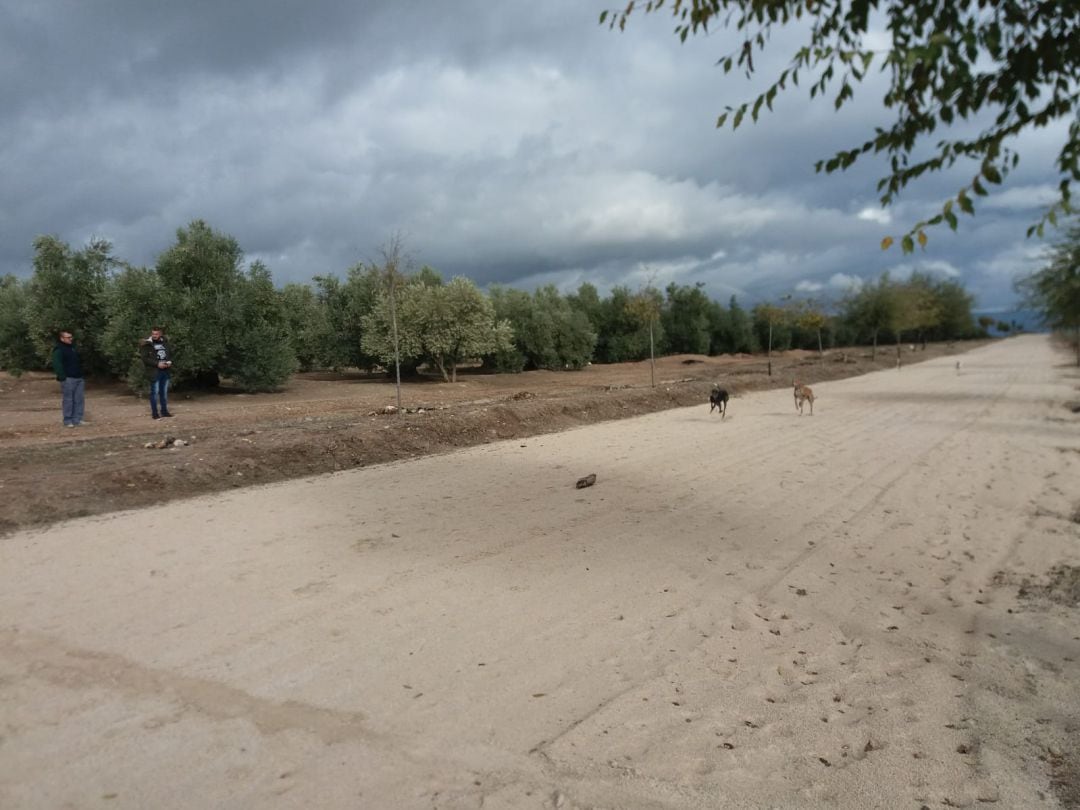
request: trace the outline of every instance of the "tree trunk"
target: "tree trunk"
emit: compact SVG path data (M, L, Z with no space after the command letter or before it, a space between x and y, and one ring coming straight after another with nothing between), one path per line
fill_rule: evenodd
M396 316L396 304L394 290L394 279L391 273L388 277L389 283L389 293L391 309L392 331L394 349L395 371L395 386L396 394L397 412L400 416L403 411L401 397L401 370L399 340Z
M817 336L819 348L819 357L823 357L823 349L821 331L819 328L817 331Z
M188 384L192 387L201 390L220 387L220 378L217 371L209 370L198 370L190 380Z
M656 387L655 376L655 364L654 341L653 322L651 319L649 325L650 347L650 362L651 384L652 389Z
M456 383L456 370L457 366L456 362L451 362L451 382Z
M450 378L447 371L444 361L440 358L435 358L435 363L441 374L445 382L451 382Z
M872 360L876 360L876 352L878 340L878 332L876 329L873 331L872 354Z
M770 318L769 325L769 338L767 352L767 362L768 376L772 376L771 354L773 327L772 321Z

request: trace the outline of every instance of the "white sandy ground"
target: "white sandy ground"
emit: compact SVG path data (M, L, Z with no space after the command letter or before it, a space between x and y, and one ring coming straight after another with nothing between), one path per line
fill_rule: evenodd
M1080 720L1080 610L1017 601L1018 585L1059 562L1080 565L1080 527L1070 517L1080 501L1080 421L1062 403L1077 398L1075 373L1041 336L1011 340L954 358L817 386L815 416L798 417L788 389L738 397L725 423L701 406L433 457L72 522L0 539L0 808L781 808L1058 807L1049 763L1074 756ZM575 479L595 471L596 486L576 491Z

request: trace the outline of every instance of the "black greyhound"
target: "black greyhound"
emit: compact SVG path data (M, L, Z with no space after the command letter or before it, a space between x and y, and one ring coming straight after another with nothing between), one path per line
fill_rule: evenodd
M728 391L717 384L714 385L710 394L710 414L715 408L720 411L722 420L726 417L726 408L729 398Z

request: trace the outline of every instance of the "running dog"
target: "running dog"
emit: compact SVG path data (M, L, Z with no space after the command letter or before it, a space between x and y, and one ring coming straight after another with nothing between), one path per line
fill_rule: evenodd
M810 406L810 415L813 415L813 406L815 397L811 388L793 380L793 388L795 404L801 417L803 413L804 402L808 402Z
M729 395L727 390L719 386L719 384L714 384L710 396L710 415L714 409L720 410L722 421L726 416L726 407L729 399Z

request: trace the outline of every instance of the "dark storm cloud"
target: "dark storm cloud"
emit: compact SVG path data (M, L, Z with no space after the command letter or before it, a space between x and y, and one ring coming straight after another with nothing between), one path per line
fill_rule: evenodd
M905 192L896 208L882 213L873 187L885 164L868 160L840 178L817 176L812 163L862 141L873 125L885 123L880 84L860 87L856 104L836 115L829 104L810 104L802 90L781 99L759 125L718 133L712 124L724 105L745 101L783 64L799 32L782 32L753 83L712 66L730 44L720 35L677 43L666 18L638 17L622 35L595 24L603 2L277 2L253 1L165 3L142 0L0 3L0 271L28 275L34 235L52 232L77 247L95 236L112 240L118 257L150 265L190 220L200 218L236 237L250 258L265 261L279 283L308 280L378 256L379 245L400 234L417 262L487 283L611 286L702 282L713 296L837 295L858 279L919 268L964 280L986 306L1010 302L1013 275L1031 267L1036 252L1022 234L1053 186L1049 167L1055 132L1034 134L1009 191L981 208L959 234L933 232L929 250L910 258L877 249L879 240L927 216L964 181L962 171Z

